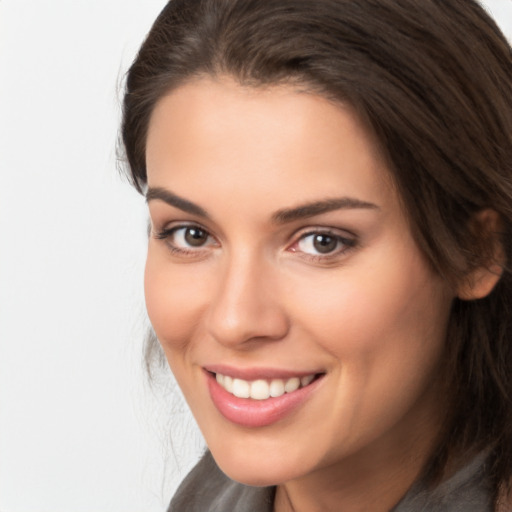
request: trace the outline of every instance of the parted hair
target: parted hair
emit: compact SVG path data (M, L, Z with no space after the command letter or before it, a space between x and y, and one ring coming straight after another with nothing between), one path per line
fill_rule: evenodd
M386 160L416 241L434 270L456 287L476 268L490 265L497 239L500 244L502 276L490 295L478 300L454 299L446 339L445 374L450 392L449 407L438 446L424 474L432 482L438 481L452 458L482 450L489 450L488 470L496 497L505 490L512 474L512 179L512 51L509 43L482 7L475 0L170 0L155 22L128 73L123 108L122 136L130 180L141 194L146 188L146 138L149 120L156 103L173 89L196 78L230 76L242 84L255 87L294 83L337 102L350 104L372 134ZM499 232L489 234L475 228L474 216L489 208L499 214Z

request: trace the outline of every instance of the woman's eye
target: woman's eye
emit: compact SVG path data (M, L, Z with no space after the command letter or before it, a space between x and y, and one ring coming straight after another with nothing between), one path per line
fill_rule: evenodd
M201 247L205 245L208 241L209 237L208 233L202 229L197 227L187 227L183 228L178 228L174 233L175 244L176 243L181 246L194 247Z
M317 232L304 235L296 242L294 250L310 255L318 256L327 255L333 255L344 251L355 245L355 241L350 239L345 238L335 234L324 232Z
M215 245L215 239L204 229L198 226L190 225L192 226L183 226L171 228L156 234L156 238L165 240L172 250L179 252L182 251L189 251Z

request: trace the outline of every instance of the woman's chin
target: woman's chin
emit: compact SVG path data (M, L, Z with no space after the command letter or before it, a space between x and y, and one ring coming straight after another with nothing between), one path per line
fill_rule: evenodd
M233 480L246 485L261 487L278 485L292 480L301 476L300 466L284 459L276 460L276 457L266 458L256 454L252 456L246 453L232 454L227 453L221 449L219 453L211 452L218 466L227 476Z
M236 465L222 465L218 464L222 471L231 479L245 485L259 487L265 487L278 485L294 479L294 475L287 471L274 468L270 474L266 467L255 467L242 464Z

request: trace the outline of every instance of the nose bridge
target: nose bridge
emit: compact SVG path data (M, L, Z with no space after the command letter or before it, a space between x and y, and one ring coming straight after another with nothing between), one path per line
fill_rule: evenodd
M210 305L209 318L209 329L214 338L220 343L234 345L257 339L264 340L278 340L286 334L288 326L284 305L279 300L277 272L270 262L256 252L246 248L233 253L225 259L223 267L218 277L216 294Z

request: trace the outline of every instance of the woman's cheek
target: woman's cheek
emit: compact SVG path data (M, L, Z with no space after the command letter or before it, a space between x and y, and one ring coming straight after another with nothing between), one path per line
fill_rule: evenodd
M300 328L310 340L322 347L337 358L343 356L352 357L378 343L376 334L381 326L376 324L380 324L382 305L375 302L373 295L374 289L370 283L366 283L364 277L340 269L338 272L332 271L321 274L314 279L295 280L294 293L288 293L288 305L287 309L292 317L292 322Z
M189 342L198 315L201 293L193 283L198 280L189 269L173 268L178 265L173 265L149 254L146 265L144 282L146 306L149 318L157 336L164 349L180 349Z

